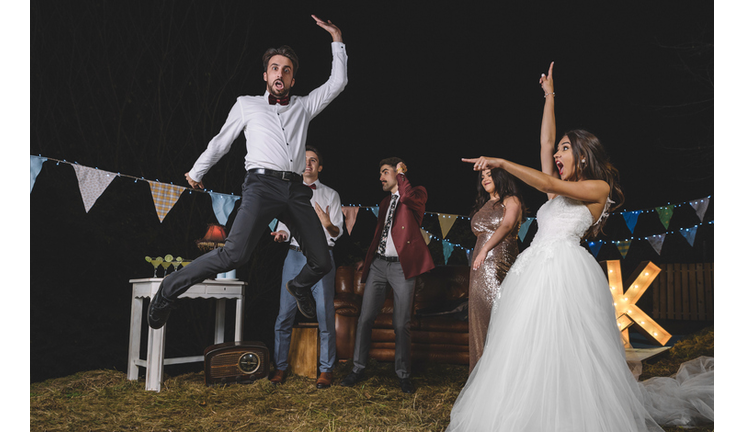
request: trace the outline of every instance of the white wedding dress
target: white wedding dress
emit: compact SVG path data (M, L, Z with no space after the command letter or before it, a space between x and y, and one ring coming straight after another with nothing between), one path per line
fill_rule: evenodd
M703 358L693 379L685 373L678 374L678 379L669 378L653 379L653 386L640 385L630 372L616 321L613 301L605 274L592 255L579 244L583 234L591 227L593 219L589 209L579 201L559 196L543 204L537 214L539 230L529 248L521 253L502 283L502 295L498 313L492 314L483 354L453 406L448 432L500 431L509 432L601 432L662 431L656 421L671 424L688 424L695 421L713 422L713 385L712 358Z

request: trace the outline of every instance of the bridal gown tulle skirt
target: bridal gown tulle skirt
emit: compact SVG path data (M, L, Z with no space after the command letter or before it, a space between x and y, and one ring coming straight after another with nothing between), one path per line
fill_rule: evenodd
M680 396L680 382L670 378L660 380L652 395L632 375L625 360L625 352L615 318L615 310L605 274L592 255L576 243L558 240L534 243L520 255L502 283L501 305L491 319L484 352L453 407L448 431L605 432L662 431L651 416L687 422L709 406L712 422L712 361L697 376L708 374L695 384L692 393ZM693 407L701 396L700 406Z

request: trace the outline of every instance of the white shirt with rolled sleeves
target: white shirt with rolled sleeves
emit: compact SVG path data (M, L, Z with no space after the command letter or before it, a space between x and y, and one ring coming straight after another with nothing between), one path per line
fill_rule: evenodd
M339 229L339 234L333 238L324 227L324 231L326 238L329 247L333 247L335 243L343 234L343 213L341 207L341 203L339 195L335 190L323 184L319 181L315 181L316 188L310 201L313 206L317 203L324 212L328 206L328 211L331 223ZM292 235L285 223L279 222L276 227L275 232L282 231L287 232L289 236L287 242L291 238L290 244L295 247L299 247L297 240Z
M189 175L195 182L200 182L209 169L230 150L231 145L241 132L245 133L246 143L245 169L263 168L280 171L291 171L301 175L305 167L305 146L309 122L343 91L347 83L347 58L345 44L341 42L332 42L332 68L329 80L306 96L291 96L289 104L285 106L278 104L270 105L268 101L268 90L261 96L244 96L238 97L219 133L213 138L190 170Z

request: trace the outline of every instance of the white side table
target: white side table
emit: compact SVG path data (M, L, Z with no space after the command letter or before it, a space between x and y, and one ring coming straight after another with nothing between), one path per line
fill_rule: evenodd
M161 387L163 369L164 365L178 364L204 361L204 356L181 357L164 359L165 331L167 324L158 330L148 329L148 346L146 359L140 359L141 328L142 320L147 320L147 312L143 311L144 297L152 298L159 288L162 278L147 278L143 279L132 279L132 296L127 376L129 380L138 380L138 367L146 367L146 390L159 392ZM235 341L240 341L242 336L243 302L245 298L245 289L247 282L236 280L218 279L205 281L195 285L182 294L177 298L213 298L218 299L215 322L215 344L224 342L225 316L225 305L227 299L236 299Z

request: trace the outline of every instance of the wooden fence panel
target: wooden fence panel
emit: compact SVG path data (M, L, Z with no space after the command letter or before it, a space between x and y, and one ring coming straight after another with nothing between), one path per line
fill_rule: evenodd
M713 320L714 309L713 306L714 302L713 297L714 276L713 263L705 263L703 267L709 270L704 272L705 283L706 315L706 320Z
M703 275L704 268L702 263L695 264L695 309L696 313L694 314L692 319L697 320L705 320L706 313L705 308L705 288L704 273Z
M665 305L666 312L665 319L674 319L674 264L667 264L666 290L667 292L666 304Z
M713 263L683 264L660 264L661 272L652 283L653 303L651 314L654 319L685 320L698 320L713 321Z

